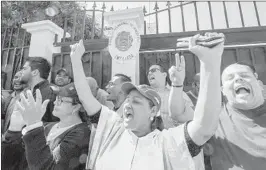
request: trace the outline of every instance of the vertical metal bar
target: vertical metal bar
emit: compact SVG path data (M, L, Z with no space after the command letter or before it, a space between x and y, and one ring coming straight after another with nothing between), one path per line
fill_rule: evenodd
M4 48L5 42L7 31L8 28L3 28L5 29L4 34L4 36L2 40L2 50Z
M15 69L17 69L15 66L15 62L14 64L16 56L17 47L15 47L14 50L12 61L11 65L12 67L11 75L11 79L12 81L15 71Z
M66 40L66 36L67 26L67 17L65 17L64 20L64 29L63 38L63 42L67 41Z
M244 23L243 14L240 2L239 0L238 3L240 14L242 27L244 27Z
M171 21L171 13L170 8L171 4L168 0L167 4L168 8L169 24L169 32L171 33L172 32Z
M255 1L253 1L254 6L256 14L256 17L258 22L258 26L261 26L260 20L258 12L257 5Z
M15 63L14 64L16 55L17 49L16 47L14 50L14 52L12 64L13 69L12 70L12 80L15 72L16 73L19 69L18 65L19 67L19 64L21 57L19 57L17 62ZM18 27L17 38L16 42L16 46L19 47L19 43L18 45L19 41L20 29L20 27ZM22 48L21 46L21 50L22 52Z
M104 33L104 10L102 13L102 21L101 34L101 39L103 37Z
M211 25L212 29L214 29L214 26L212 12L211 5L210 1L208 1L209 13L210 13Z
M100 73L101 77L99 84L101 88L102 87L103 77L103 71L102 67L104 67L102 65L103 63L102 50L100 52L100 58L99 56L100 60L100 65L101 75Z
M61 53L60 60L60 68L63 68L64 64L64 58L63 53Z
M183 32L185 32L185 28L184 15L183 7L183 3L181 0L180 4L181 14L182 24Z
M146 21L144 21L144 35L146 35Z
M194 4L195 13L196 21L197 30L199 30L199 23L198 14L196 1L192 4Z
M72 36L71 34L72 38L72 41L74 41L75 36L76 22L77 13L75 11L73 21Z
M226 27L229 28L228 16L226 6L225 1L223 1L223 5L225 17L226 23Z
M238 62L240 58L239 53L239 49L237 48L235 48L236 52L236 58L237 62Z
M104 2L103 4L102 9L103 10L102 13L102 24L101 35L101 39L104 35L104 15L106 7Z
M20 60L18 67L20 70L22 65L22 64L24 56L24 48L25 44L24 41L26 37L26 30L24 30L23 40L21 53Z
M195 75L197 72L197 64L196 60L197 56L193 55L193 58L194 70Z
M89 70L90 68L90 71L89 75L92 76L92 66L93 62L92 64L93 60L92 57L93 59L92 52L89 52L89 56L90 66Z
M12 26L9 40L8 46L7 55L5 64L4 68L5 66L5 71L9 60L9 55L11 43L13 34L13 29L14 29Z
M156 34L160 33L159 32L158 27L158 14L157 10L158 12L158 7L157 2L156 2L154 10L155 10L156 22Z
M95 9L96 5L93 5L93 12L92 25L92 35L91 39L95 39L94 38L95 34L94 36L95 32ZM95 3L95 2L94 1L94 3Z
M17 48L19 44L18 45L19 41L20 28L18 28L17 37L16 44Z
M82 34L81 38L84 39L85 31L84 33L85 27L86 23L85 25L86 21L86 9L84 8L83 22L82 25Z
M252 47L249 48L251 56L252 65L255 66L256 62L255 64L255 61L254 48Z

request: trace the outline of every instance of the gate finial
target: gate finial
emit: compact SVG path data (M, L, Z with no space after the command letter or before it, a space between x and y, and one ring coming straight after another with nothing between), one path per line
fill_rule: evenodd
M106 9L105 2L103 2L102 9L105 10Z
M143 9L143 13L146 14L147 12L145 5L144 5Z
M156 0L154 9L156 12L159 8L157 2Z
M94 0L93 8L95 9L97 6L96 7L96 2Z
M166 7L167 5L168 7L168 8L172 5L170 1L167 1Z

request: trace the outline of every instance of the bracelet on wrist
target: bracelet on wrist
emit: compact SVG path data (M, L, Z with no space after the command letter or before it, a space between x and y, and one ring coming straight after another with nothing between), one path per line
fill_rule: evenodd
M172 87L179 88L183 87L183 85L172 85Z

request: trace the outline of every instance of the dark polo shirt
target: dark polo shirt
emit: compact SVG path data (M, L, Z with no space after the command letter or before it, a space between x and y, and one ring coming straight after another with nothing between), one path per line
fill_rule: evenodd
M54 116L52 113L54 108L54 102L56 98L56 95L55 95L50 87L50 84L48 80L43 80L45 81L42 81L36 85L35 86L33 90L33 95L35 99L36 97L36 90L39 89L42 95L42 101L49 99L50 101L47 106L46 111L42 119L43 122L52 122L59 121L59 118Z

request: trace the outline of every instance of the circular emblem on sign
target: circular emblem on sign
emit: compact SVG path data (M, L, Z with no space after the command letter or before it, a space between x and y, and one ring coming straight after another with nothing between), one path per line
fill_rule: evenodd
M113 30L112 34L109 39L109 51L111 55L115 60L119 62L123 62L129 60L134 59L138 53L138 52L140 48L140 35L138 30L134 24L126 22L121 22L123 23L118 24Z
M116 48L121 51L127 51L132 45L133 39L131 35L130 36L130 32L123 31L119 33L118 34L115 41Z

